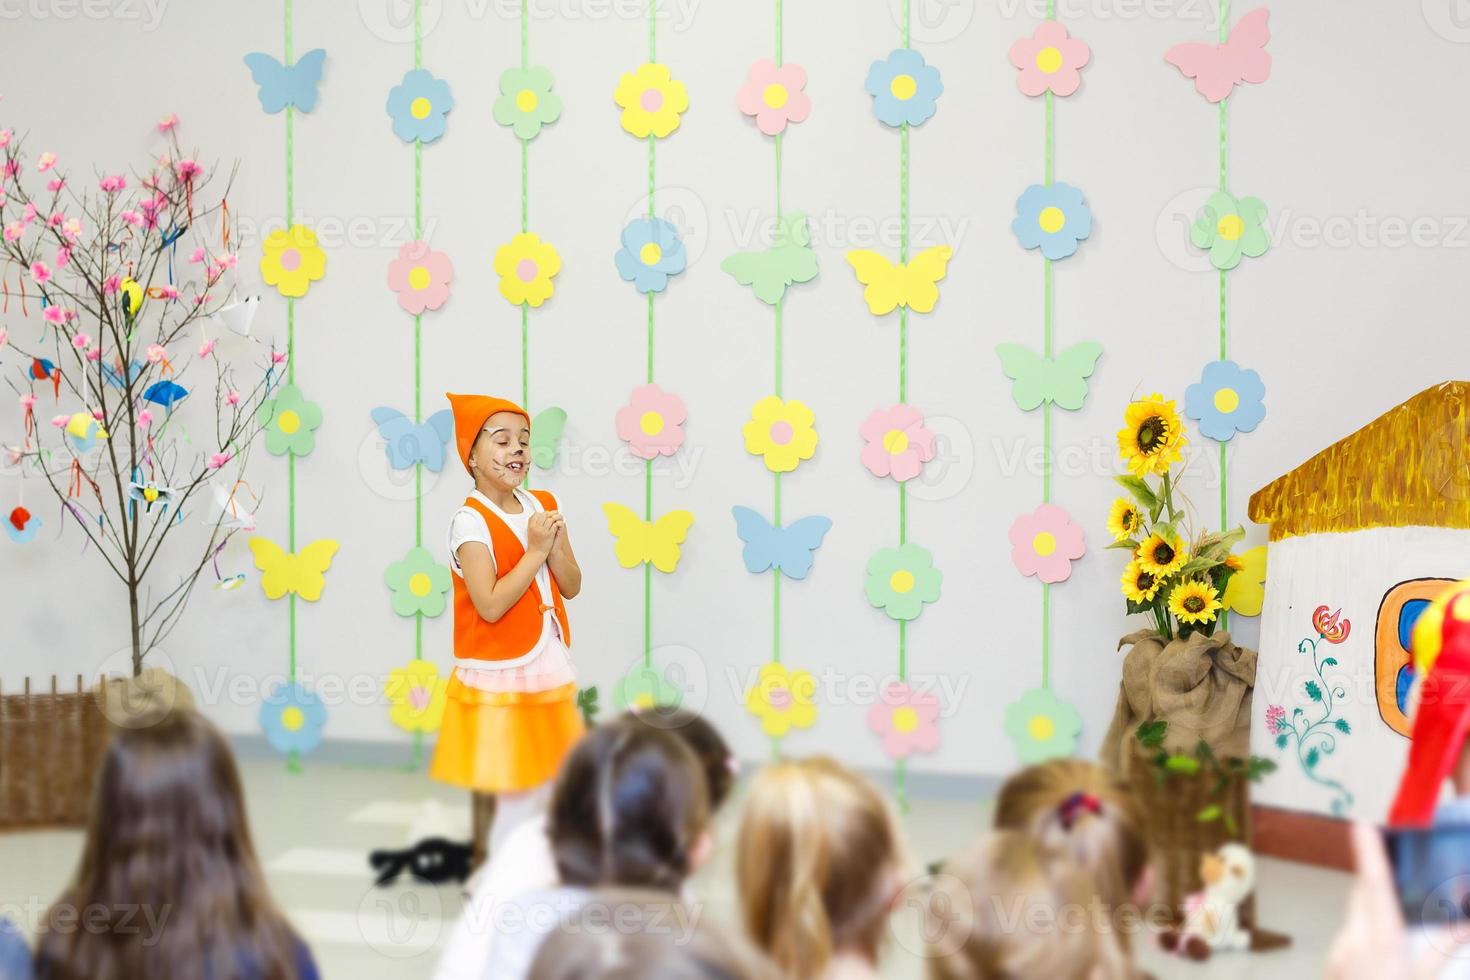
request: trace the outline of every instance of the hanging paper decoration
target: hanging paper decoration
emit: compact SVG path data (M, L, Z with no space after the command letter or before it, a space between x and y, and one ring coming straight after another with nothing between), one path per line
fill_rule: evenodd
M803 461L811 459L815 455L818 439L812 411L802 402L794 400L787 401L774 394L761 400L752 407L750 420L743 427L745 449L749 454L762 456L769 471L777 473L792 472Z
M293 299L305 297L312 282L322 279L326 268L326 255L318 246L314 231L302 225L292 224L288 229L272 231L263 242L260 269L262 280L268 285L275 286L282 296Z
M1064 182L1047 185L1032 185L1016 200L1017 217L1013 220L1012 229L1023 248L1039 250L1046 260L1056 261L1069 257L1077 251L1080 242L1091 234L1092 216L1081 191Z
M239 497L238 490L244 486L238 483L231 489L216 483L211 485L215 508L219 515L212 515L207 522L213 524L217 518L223 528L253 532L256 527L255 509L259 504L258 498L249 508Z
M259 89L258 96L262 108L269 114L276 114L291 106L309 114L315 107L318 96L318 88L325 62L326 51L319 48L307 52L295 63L284 65L269 54L257 52L244 55L244 61Z
M108 434L93 415L85 412L77 412L66 418L64 429L70 443L76 453L80 455L88 452L96 446L99 440L108 439Z
M140 504L145 514L151 514L155 506L159 507L161 513L165 515L174 502L177 492L174 488L158 486L153 480L142 482L135 479L129 483L128 495L131 502L131 510L135 510Z
M758 299L772 306L779 304L790 284L811 282L818 274L818 263L804 213L795 212L779 220L772 247L763 250L738 252L725 259L720 267L742 285L752 286Z
M644 666L640 663L629 670L614 689L614 703L621 710L643 711L657 708L670 709L679 707L682 702L683 692L678 685L669 683L658 670Z
M926 549L910 541L895 547L881 549L869 559L866 572L865 593L871 605L882 609L890 618L904 622L918 618L925 605L938 601L943 575L934 565L932 554Z
M268 453L278 456L288 453L294 457L309 455L315 447L315 431L323 422L323 413L317 404L308 400L296 385L288 383L277 388L274 396L262 403L257 411L256 420L263 430L265 448Z
M1185 396L1185 415L1198 421L1201 434L1220 442L1227 442L1238 432L1252 432L1264 419L1266 412L1263 402L1265 387L1257 371L1240 368L1234 361L1221 360L1208 363L1204 368L1201 382L1187 386Z
M318 540L307 545L297 553L288 552L270 540L260 537L252 537L248 543L258 569L262 572L261 581L262 590L269 599L276 600L288 595L312 602L319 600L325 584L325 575L340 544L334 540Z
M931 693L923 693L913 690L907 683L892 683L884 687L877 702L870 707L867 716L868 726L873 733L879 736L885 753L893 760L903 760L916 753L931 753L937 750L940 740L938 723L941 707L938 697Z
M1043 504L1030 514L1021 515L1013 523L1009 532L1013 562L1022 575L1036 577L1044 583L1053 584L1070 578L1072 563L1085 554L1084 530L1072 521L1066 511L1055 505Z
M494 271L500 278L500 294L513 305L527 305L533 308L539 308L554 295L554 279L561 269L561 260L556 248L533 233L524 232L514 236L509 243L497 249L493 265Z
M781 663L773 661L761 668L755 685L746 695L746 709L759 720L765 734L773 738L783 738L793 729L808 729L815 723L817 715L815 704L816 682L809 672L801 670L789 669Z
M1273 60L1265 48L1270 39L1268 23L1269 11L1265 8L1259 8L1242 17L1227 39L1225 35L1228 19L1224 14L1228 7L1226 0L1221 0L1221 15L1219 19L1220 44L1182 43L1166 51L1165 60L1178 69L1187 78L1195 79L1196 90L1211 103L1221 103L1229 97L1238 84L1261 84L1269 79Z
M891 52L885 60L872 62L864 87L873 99L873 113L884 124L895 129L921 125L936 113L938 99L944 89L938 69L928 65L920 53L906 46Z
M1264 588L1267 572L1267 545L1260 545L1230 556L1226 563L1235 570L1227 583L1222 600L1225 609L1249 617L1260 616L1264 601Z
M511 128L518 140L527 141L535 139L543 127L554 122L559 118L562 106L560 97L552 92L553 80L550 70L540 66L507 69L500 77L499 86L501 94L493 106L492 116L497 123Z
M674 455L683 443L685 436L683 424L687 417L687 410L683 401L676 395L665 391L655 383L634 388L627 404L618 410L614 421L618 437L624 441L635 456L645 460Z
M453 416L450 410L442 410L433 414L424 423L416 423L401 411L388 407L380 407L372 410L370 414L382 439L390 467L396 470L409 470L420 464L433 473L440 472L447 457L447 447L453 436Z
M1238 200L1222 188L1208 199L1202 212L1190 227L1190 241L1194 247L1207 251L1211 264L1222 272L1236 268L1244 257L1255 258L1265 254L1270 248L1269 234L1265 225L1267 214L1265 205L1259 198L1249 197Z
M781 135L790 124L803 122L809 117L812 102L804 91L807 79L806 71L800 65L789 62L780 65L769 59L759 59L748 70L746 84L738 91L737 104L742 113L753 118L760 132L768 136Z
M454 274L452 262L444 253L431 250L426 242L416 240L401 246L396 260L389 265L387 276L387 287L397 294L399 306L408 313L418 315L427 310L438 310L449 298L449 284Z
M1081 730L1081 719L1075 708L1059 699L1048 687L1030 690L1017 701L1006 708L1004 722L1005 733L1012 739L1019 762L1024 765L1031 765L1055 758L1070 756L1074 753Z
M4 530L11 541L20 544L28 543L34 540L42 525L42 520L23 506L16 506L9 514L4 524Z
M1013 399L1022 411L1031 411L1048 402L1070 411L1080 410L1089 390L1087 382L1104 350L1097 342L1082 342L1071 347L1055 357L1043 356L1019 344L1001 344L996 347L1005 375L1013 380L1012 393Z
M211 316L226 329L242 337L249 336L254 319L259 309L261 298L257 296L247 296L220 309Z
M621 236L622 247L615 255L615 263L620 276L627 282L631 282L640 293L662 292L667 288L670 277L681 273L685 270L687 259L685 248L674 226L660 217L635 218L625 228Z
M447 114L453 107L454 101L447 83L426 70L417 67L405 74L401 83L390 90L386 104L386 110L392 121L393 132L402 140L409 143L433 143L444 135L447 123Z
M862 296L874 316L884 316L899 307L919 313L930 313L939 299L938 282L945 278L953 250L946 246L937 246L919 253L911 262L906 258L895 264L872 250L854 250L847 253L846 259L853 268L859 282L867 287Z
M531 452L533 464L542 469L551 469L554 465L557 457L559 444L564 433L568 415L562 408L552 407L538 412L532 422Z
M695 519L691 512L683 510L671 511L655 521L642 519L629 507L613 502L602 505L611 533L615 538L615 553L621 566L630 569L645 563L667 574L674 571L681 557L681 547Z
M876 477L889 477L902 484L920 475L924 464L933 459L937 451L937 440L934 433L925 427L923 414L912 406L900 404L887 409L875 409L859 429L859 434L865 442L860 461Z
M682 114L689 106L687 91L683 83L674 80L668 66L650 62L642 65L633 72L622 75L614 94L614 102L622 108L621 125L626 132L640 139L669 137L679 126ZM650 3L651 16L657 15Z
M1009 53L1011 64L1018 69L1017 86L1024 95L1035 97L1047 92L1059 97L1067 97L1075 93L1081 84L1081 69L1087 65L1091 56L1090 48L1085 42L1070 36L1066 28L1057 21L1049 19L1038 26L1032 37L1019 39L1012 46Z
M389 564L384 576L384 582L391 591L393 612L402 617L423 616L433 618L442 614L447 606L447 595L452 587L452 574L448 568L436 561L429 550L419 545L408 550L403 559Z
M290 681L278 684L264 698L259 715L259 721L270 745L281 753L296 757L309 753L320 744L326 719L326 709L316 694L299 682Z
M170 411L178 403L188 396L189 391L182 386L172 381L161 380L152 384L144 391L143 398L145 402L158 405Z
M429 734L439 730L447 700L447 680L441 678L436 664L431 660L413 659L402 667L392 670L384 686L384 692L390 702L390 721L405 732Z
M825 516L809 516L782 527L774 526L759 513L749 508L737 506L732 508L739 537L746 543L742 555L746 570L755 575L773 570L789 578L803 581L811 568L816 552L834 522Z

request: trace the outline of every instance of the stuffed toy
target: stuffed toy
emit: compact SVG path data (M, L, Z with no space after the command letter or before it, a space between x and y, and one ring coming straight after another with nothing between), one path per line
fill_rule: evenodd
M1186 899L1184 930L1164 934L1160 940L1165 949L1195 960L1208 960L1214 951L1247 950L1251 947L1251 933L1239 922L1239 907L1255 888L1255 857L1244 844L1227 843L1214 853L1207 853L1201 858L1200 873L1205 886L1203 892L1193 894Z

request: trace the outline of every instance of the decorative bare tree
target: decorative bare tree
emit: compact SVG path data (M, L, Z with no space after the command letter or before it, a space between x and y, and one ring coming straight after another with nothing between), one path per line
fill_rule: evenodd
M198 580L233 534L249 524L231 511L258 425L257 413L286 357L256 341L236 345L236 334L248 334L253 304L236 301L234 281L228 196L235 170L217 194L211 187L215 174L180 152L173 116L158 124L168 151L144 172L96 176L86 189L77 189L51 152L27 159L22 140L0 130L5 167L0 178L0 258L6 306L19 305L30 327L40 312L39 338L27 346L14 328L0 332L23 361L10 381L24 411L24 443L7 449L8 462L21 468L22 480L37 474L57 500L65 522L75 524L128 593L133 674L178 622ZM189 507L223 503L193 534L179 534ZM37 407L54 398L57 412L52 426L36 425ZM214 432L199 437L207 405L213 408ZM222 329L238 355L216 350ZM28 514L21 507L9 514L16 531ZM196 425L191 439L179 418L185 410ZM254 380L237 386L236 370L246 367Z

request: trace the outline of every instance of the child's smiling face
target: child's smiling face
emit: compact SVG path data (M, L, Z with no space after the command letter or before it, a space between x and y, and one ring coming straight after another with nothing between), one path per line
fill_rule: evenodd
M513 490L524 482L530 463L530 425L524 417L512 412L498 412L488 418L477 438L470 458L477 477L486 480L494 486L507 491Z

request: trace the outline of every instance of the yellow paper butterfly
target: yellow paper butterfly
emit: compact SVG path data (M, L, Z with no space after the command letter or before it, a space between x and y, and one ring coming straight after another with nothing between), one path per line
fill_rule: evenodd
M621 567L632 568L648 561L665 574L674 571L681 556L680 548L694 519L692 512L683 510L671 511L652 523L643 520L634 511L620 504L610 502L603 505L610 532L616 537L615 552Z
M252 537L248 543L258 568L261 572L261 587L268 599L275 600L291 592L308 601L317 601L325 585L324 572L328 570L339 545L337 541L328 539L313 541L295 554L289 553L273 542L261 537Z
M954 250L946 245L923 250L907 264L895 264L872 250L852 250L845 256L854 269L860 283L865 284L864 298L871 312L879 316L892 312L896 307L903 306L920 313L930 313L938 299L938 282L946 276L948 263Z

